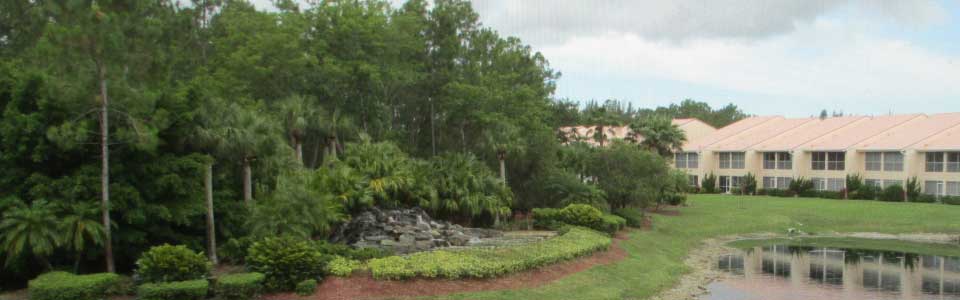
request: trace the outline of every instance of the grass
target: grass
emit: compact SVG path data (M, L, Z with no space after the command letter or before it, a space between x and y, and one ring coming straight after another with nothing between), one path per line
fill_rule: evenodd
M449 295L437 299L646 299L662 290L673 286L687 270L682 261L686 254L704 239L724 235L764 232L785 233L787 229L802 224L805 232L819 233L844 232L919 233L941 233L960 234L960 206L929 204L799 198L751 197L716 195L693 195L688 202L690 207L682 208L680 216L654 215L654 229L649 231L633 231L629 239L619 243L629 254L626 259L614 264L596 267L567 277L539 288Z

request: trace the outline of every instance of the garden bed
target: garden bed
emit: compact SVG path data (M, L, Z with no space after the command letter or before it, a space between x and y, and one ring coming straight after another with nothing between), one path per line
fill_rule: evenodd
M377 280L368 272L356 273L349 278L327 277L318 288L315 294L307 298L300 297L291 293L269 295L264 298L268 300L318 299L331 300L400 298L434 296L462 293L533 288L540 287L573 274L587 270L595 266L611 264L625 259L628 254L619 244L623 240L627 239L628 232L620 232L612 241L608 251L596 252L590 255L567 261L494 278L479 279L479 278L453 280L416 278L401 281L393 280Z

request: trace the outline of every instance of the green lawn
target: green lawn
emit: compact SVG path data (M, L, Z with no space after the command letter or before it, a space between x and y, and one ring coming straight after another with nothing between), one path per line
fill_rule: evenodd
M926 233L960 233L960 206L867 201L761 197L746 197L715 195L692 195L689 201L689 207L683 208L680 216L654 216L654 228L650 231L636 231L620 245L630 253L628 258L615 264L596 267L555 282L541 288L451 295L440 299L645 299L663 289L671 287L685 271L682 261L686 254L703 239L723 235L763 232L785 233L787 228L796 227L801 223L803 231L817 233L839 232Z

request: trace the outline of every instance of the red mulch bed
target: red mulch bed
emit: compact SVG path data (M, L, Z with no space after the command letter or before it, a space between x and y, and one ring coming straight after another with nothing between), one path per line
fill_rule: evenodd
M456 293L528 288L538 287L572 274L586 270L594 266L609 264L624 259L627 255L626 251L619 245L619 241L627 238L626 232L620 232L615 237L611 246L610 250L596 253L592 255L574 260L492 279L467 279L455 280L433 279L416 279L401 281L386 281L376 280L369 274L356 274L348 278L332 277L326 278L318 288L316 293L309 297L301 297L290 293L269 295L263 298L270 300L304 299L321 300L373 299L403 297L414 297L444 295Z

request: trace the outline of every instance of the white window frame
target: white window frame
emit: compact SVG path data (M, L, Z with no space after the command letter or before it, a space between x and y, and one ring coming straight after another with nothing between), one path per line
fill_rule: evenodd
M880 152L867 152L865 155L865 171L882 171L884 166L883 159L883 154Z
M745 152L719 152L719 169L745 169Z
M883 160L882 161L883 171L892 172L900 172L904 170L904 155L900 152L883 152L882 156Z
M925 172L945 172L945 152L925 152Z

